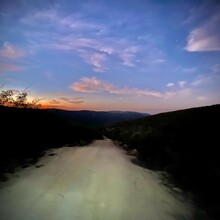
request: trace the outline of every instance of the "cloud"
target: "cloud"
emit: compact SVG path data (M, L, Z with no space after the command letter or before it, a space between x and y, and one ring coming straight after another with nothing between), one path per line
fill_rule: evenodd
M122 61L122 64L126 66L131 67L135 66L135 62L137 54L141 49L137 46L131 46L131 43L124 40L122 41L117 41L113 39L105 39L99 40L92 38L84 38L72 36L64 37L61 36L54 44L49 45L53 48L63 50L67 50L75 52L88 64L92 65L94 72L104 72L107 68L105 63L111 58L116 58Z
M88 7L86 11L82 8L71 13L64 11L58 6L53 6L47 10L37 11L35 13L27 15L22 19L22 26L25 31L25 35L28 39L29 45L33 50L44 49L54 49L70 53L79 57L86 63L89 64L94 72L104 72L110 69L108 65L114 63L118 66L122 65L128 68L137 66L137 62L139 63L138 68L143 68L150 65L161 64L165 61L164 57L157 45L159 39L155 40L155 36L145 37L143 41L143 37L131 37L125 33L132 30L132 34L140 35L138 28L141 26L137 19L131 21L131 17L130 13L118 14L114 12L115 16L106 17L106 19L97 19L96 16L91 17L90 13L94 14L94 10L89 9ZM96 8L97 12L102 13L101 9ZM124 32L124 34L118 34Z
M165 61L165 59L156 59L152 61L155 63L164 63Z
M91 38L80 37L76 37L72 35L66 36L61 35L54 39L55 43L52 42L52 43L48 45L52 47L52 48L66 50L77 50L77 51L81 49L83 50L90 49L99 50L101 46L99 41L96 40Z
M169 90L164 93L164 97L165 99L174 98L184 98L188 97L193 93L193 89L189 87L186 87L186 83L188 82L184 81L180 81L176 83L171 82L166 85L166 86L168 89Z
M22 50L15 47L8 42L5 42L3 45L2 49L0 49L0 57L2 57L13 60L20 58L24 56L24 52Z
M48 9L48 10L41 11L37 11L34 13L27 15L21 19L21 22L28 25L34 25L41 20L41 21L43 20L47 20L47 24L52 21L56 21L58 17L57 18L57 14L56 11L52 9Z
M197 100L201 101L205 101L209 99L208 98L204 96L201 96L197 97Z
M166 87L170 88L175 86L175 84L171 82L167 84Z
M220 75L216 73L212 72L206 75L201 75L196 78L192 83L192 86L197 86L195 87L202 86L213 86L214 88L214 85L218 86L219 88L220 84Z
M180 81L179 80L178 85L182 88L185 86L186 82L187 81Z
M192 73L196 71L198 69L195 67L191 67L193 68L183 68L182 71L186 73Z
M14 64L0 63L0 73L11 72L21 71L25 69L25 67L23 66L19 66Z
M219 74L220 72L220 64L216 64L212 66L214 67L210 68L212 69L212 73L215 74Z
M80 100L84 97L67 98L65 97L61 97L59 98L46 101L46 103L42 105L44 106L48 108L48 107L51 108L61 108L68 106L72 106L73 103L75 105L79 105L85 102L82 100ZM71 105L67 105L70 104L71 104Z
M75 53L80 57L87 63L92 66L94 72L104 72L107 68L105 64L109 55L112 54L113 50L111 47L107 47L101 42L91 38L87 38L75 37L71 35L67 37L62 35L57 37L56 37L51 41L46 44L44 44L45 47L49 47L51 49L56 49L60 50L69 51L73 53Z
M127 87L119 88L105 81L99 80L94 77L89 78L87 77L83 78L81 78L79 82L74 83L69 87L73 90L77 92L88 93L93 93L106 92L111 94L124 95L132 95L149 96L161 98L164 95L159 92L146 89L142 89L132 88Z
M85 102L83 100L79 100L79 97L78 97L71 99L65 97L61 97L60 99L66 102L73 104L81 104Z
M156 91L151 90L146 88L144 89L125 87L120 88L108 82L97 79L94 77L89 78L87 77L83 77L85 78L81 78L78 82L73 83L70 87L73 91L77 92L86 93L106 93L118 95L140 96L145 97L143 96L149 97L166 99L185 98L189 97L193 94L193 89L191 88L186 88L180 85L185 84L183 81L179 83L179 88L178 86L174 89L171 91L165 91L164 93ZM175 86L175 84L170 82L170 86Z
M208 78L207 76L201 75L199 76L192 82L192 86L199 86L207 82Z
M135 62L134 62L136 55L136 54L139 50L140 49L136 46L131 46L127 48L126 48L123 50L122 51L118 51L118 54L119 56L122 60L124 65L126 66L133 67L135 66Z
M181 90L184 86L185 88L186 81L180 81L176 83L178 85L176 87L180 88ZM171 83L167 83L166 87L169 88L174 88L175 87L175 83L169 82Z
M89 64L91 64L93 66L93 70L96 72L104 72L106 68L104 64L104 63L106 60L106 54L102 53L91 53L84 50L80 50L81 57Z
M106 64L108 60L112 58L119 61L124 65L130 67L135 67L136 57L141 47L137 46L135 42L129 41L128 38L115 36L108 36L106 35L116 30L112 30L112 22L108 22L104 24L92 19L88 20L88 18L80 11L77 13L70 15L65 15L60 11L55 8L51 8L50 10L38 11L32 15L28 15L22 19L23 24L29 26L29 30L26 34L29 42L34 42L34 47L37 44L44 47L62 50L67 50L77 54L87 63L90 64L95 72L103 72L107 69ZM111 32L105 32L105 34L101 36L99 34L101 30L106 30L111 28ZM51 29L56 31L48 33ZM32 31L30 26L34 28ZM36 31L38 27L40 31Z
M52 100L48 103L53 104L60 104L60 102L56 100Z
M63 14L55 8L51 8L47 10L37 11L34 14L28 15L21 19L22 23L31 26L35 26L41 25L50 27L55 25L57 29L62 30L68 29L73 30L78 30L87 32L92 31L97 31L98 33L105 28L102 24L100 24L94 23L85 18L84 19L80 13L75 15L67 15L63 16Z
M83 77L85 78L81 78L79 82L73 83L75 84L71 85L71 89L73 89L75 91L85 93L92 93L104 91L111 91L111 90L113 86L110 84L106 82L99 80L94 77L89 78L87 77Z
M189 37L188 35L187 45L185 49L190 52L203 51L220 51L220 32L219 28L220 20L220 12L216 13L218 14L213 15L209 21L197 28L196 28L190 32Z
M46 79L51 80L53 78L54 74L53 72L47 70L47 72L46 70L43 74Z
M197 76L195 80L191 83L192 88L197 91L198 91L199 96L205 96L208 100L208 98L214 100L216 101L214 102L219 102L220 100L220 95L219 97L220 91L220 70L215 68L219 67L218 66L218 64L217 64L211 67L209 73L203 75Z
M166 94L164 96L165 99L174 98L186 98L191 96L193 92L192 88L179 88L174 91L172 91L166 92Z

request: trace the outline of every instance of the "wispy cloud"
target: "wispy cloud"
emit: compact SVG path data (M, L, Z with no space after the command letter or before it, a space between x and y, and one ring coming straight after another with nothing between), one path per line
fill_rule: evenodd
M178 84L181 88L185 87L186 83L186 81L179 81Z
M120 88L106 81L99 80L94 77L89 78L86 77L82 78L77 82L73 83L70 87L73 91L77 92L86 93L106 93L118 95L127 95L131 96L148 97L167 99L185 98L191 96L193 92L193 89L188 87L187 87L182 86L187 82L183 81L182 81L176 84L172 83L168 83L168 88L172 88L172 90L168 90L162 93L162 92L152 90L145 88L146 89L141 89L128 87L124 87Z
M85 102L85 101L82 100L83 97L76 97L70 98L64 97L60 97L60 98L49 100L46 102L50 104L46 104L50 107L60 107L70 104L79 105Z
M182 87L178 88L180 87L176 88L175 90L166 92L164 96L165 99L180 98L178 99L190 97L193 93L194 92L192 88L188 87L189 88L180 88Z
M26 67L13 64L5 63L0 63L0 73L3 74L7 72L12 72L21 71L25 69Z
M213 86L215 85L220 86L220 75L211 73L207 75L201 75L196 78L192 83L192 86L197 86L195 87L202 86Z
M213 74L219 74L220 72L220 64L216 64L212 66L211 70Z
M188 73L192 73L196 71L198 69L195 67L191 67L193 68L184 68L183 67L182 72Z
M51 104L60 104L60 101L54 99L48 102Z
M119 51L118 50L118 54L121 59L122 59L123 63L125 66L134 67L135 65L135 60L136 54L140 49L136 46L130 46L130 47L123 49L125 50Z
M93 66L93 70L96 72L104 72L106 68L104 64L104 63L106 60L106 54L102 53L91 53L85 50L79 50L80 54L81 57L89 64Z
M81 78L79 82L74 83L69 87L73 90L77 92L87 93L91 93L106 92L111 94L124 95L133 95L148 96L159 97L157 98L163 97L163 94L159 93L161 92L154 91L147 89L141 89L125 87L121 88L118 87L105 81L99 80L94 77L89 78L85 77L86 78Z
M204 96L201 96L197 97L197 100L201 101L205 101L208 100L208 97Z
M209 79L210 78L205 75L201 75L199 76L192 82L192 86L199 86L206 83Z
M165 63L163 58L154 47L151 40L147 38L144 42L137 38L130 39L130 38L124 35L118 35L122 30L123 26L117 26L111 25L116 21L107 21L106 23L100 22L96 19L90 19L80 12L74 13L70 15L65 14L55 8L50 10L35 12L37 14L29 15L22 19L23 25L27 25L29 26L26 32L27 37L29 42L33 42L35 44L30 43L30 46L35 47L47 48L61 50L70 52L82 58L84 62L88 63L95 72L104 72L108 70L108 64L113 61L118 64L128 67L136 67L138 60L144 60L139 58L148 57L142 63L142 65L149 63ZM98 34L103 30L109 30L102 34ZM39 24L45 25L45 28L41 26L39 28ZM120 31L116 29L120 27ZM47 30L55 30L50 32ZM117 30L118 34L114 34ZM29 28L33 26L33 29Z
M130 46L133 44L125 40L120 41L120 40L117 41L113 39L104 39L100 40L93 38L83 38L79 37L71 36L66 37L60 36L60 38L55 40L55 42L51 44L49 43L50 47L57 49L64 50L72 51L78 54L84 61L92 66L95 72L104 72L107 68L106 63L109 59L113 58L117 60L122 61L122 64L129 67L132 67L136 65L136 58L137 54L141 49L137 46Z
M202 101L208 101L212 100L212 103L220 103L220 90L219 92L220 84L220 70L215 68L218 67L218 64L217 64L212 67L211 67L209 72L206 74L201 75L196 77L194 81L193 80L191 84L193 91L194 89L197 93L197 100Z
M83 16L78 13L78 15L66 15L68 14L63 15L60 11L55 8L51 8L49 9L40 11L36 11L34 14L32 14L27 15L21 19L22 23L31 26L35 26L35 27L40 25L53 27L54 26L59 30L65 30L65 29L85 31L86 32L91 31L95 31L100 32L100 30L103 30L105 26L103 26L103 24L94 23L85 18L83 18Z
M11 44L9 42L5 42L3 45L2 49L0 49L0 57L2 57L13 60L23 57L25 55L24 51L20 49L15 47Z
M49 70L45 71L44 70L43 74L46 79L49 80L53 79L54 73L51 71L47 71Z
M75 91L85 93L94 93L104 91L111 91L111 90L113 86L107 82L99 80L94 77L88 78L89 77L84 77L79 80L79 82L75 82L69 87Z
M73 98L72 99L64 97L61 97L60 99L66 102L73 104L81 104L85 102L83 100L79 100L79 97Z
M209 20L209 21L200 26L201 27L196 28L190 32L189 37L188 35L187 45L185 49L190 52L203 51L220 51L220 31L219 27L220 21L220 11L218 11L218 13L212 16Z
M152 61L155 63L159 63L157 64L161 63L164 63L165 61L165 59L159 58L161 59L156 59Z

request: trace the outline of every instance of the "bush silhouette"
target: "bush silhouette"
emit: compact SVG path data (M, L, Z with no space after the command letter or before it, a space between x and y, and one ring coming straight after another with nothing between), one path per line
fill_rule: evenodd
M4 91L4 90L0 92L0 106L14 107L21 108L33 108L35 109L40 107L41 105L39 104L40 100L40 99L37 98L31 101L28 101L28 94L26 91L8 90Z

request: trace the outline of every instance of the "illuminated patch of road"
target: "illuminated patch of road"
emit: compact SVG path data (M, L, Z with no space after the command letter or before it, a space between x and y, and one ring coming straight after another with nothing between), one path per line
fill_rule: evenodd
M88 220L182 220L193 219L193 208L187 201L182 200L170 193L169 189L162 185L159 174L137 166L131 163L127 155L110 140L104 140L100 141L96 141L88 147L72 148L63 148L55 150L56 155L52 157L46 157L41 160L39 164L45 164L39 168L29 167L19 172L7 182L1 184L0 195L0 212L1 220Z

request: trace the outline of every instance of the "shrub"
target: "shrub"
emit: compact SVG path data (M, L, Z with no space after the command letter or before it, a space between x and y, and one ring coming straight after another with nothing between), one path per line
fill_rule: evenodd
M0 106L14 107L21 108L33 108L35 109L40 107L39 101L42 100L37 98L31 101L28 101L28 93L24 91L10 90L8 90L4 91L4 90L0 92Z

